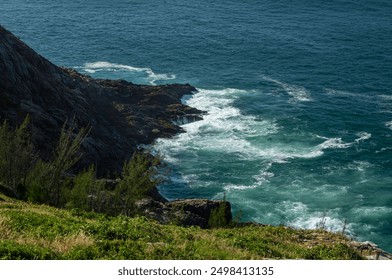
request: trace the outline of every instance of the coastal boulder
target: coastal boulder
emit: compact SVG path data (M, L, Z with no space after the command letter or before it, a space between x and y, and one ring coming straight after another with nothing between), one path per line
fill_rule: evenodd
M198 226L202 228L208 228L216 226L223 226L227 225L232 221L231 206L229 202L221 200L193 199L178 200L170 202L158 201L151 198L145 198L136 203L139 212L143 215L164 224L173 224L185 226Z
M184 200L180 200L169 202L165 205L170 208L183 211L185 213L191 213L201 218L201 221L197 220L198 225L203 228L214 226L210 223L214 223L218 220L221 225L226 225L230 223L232 219L231 205L228 201L220 200L194 199L186 199ZM188 225L195 225L192 223L196 223L196 220L194 220L190 217L184 216L184 223Z

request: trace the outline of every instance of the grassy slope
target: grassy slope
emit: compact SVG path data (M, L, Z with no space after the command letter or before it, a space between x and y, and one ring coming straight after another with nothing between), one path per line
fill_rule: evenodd
M245 225L239 227L204 230L196 227L186 228L173 225L162 225L142 217L132 218L122 216L114 217L91 213L78 213L74 211L62 210L43 205L37 205L14 200L0 194L0 259L262 259L266 258L279 259L357 259L362 257L348 245L349 241L343 236L322 231L314 231L296 230L284 227Z

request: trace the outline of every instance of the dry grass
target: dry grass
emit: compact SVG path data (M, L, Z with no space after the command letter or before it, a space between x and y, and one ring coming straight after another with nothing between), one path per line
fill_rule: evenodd
M83 232L78 232L80 233L64 237L58 238L54 240L48 244L43 244L41 245L49 248L58 253L64 253L68 252L72 249L79 246L84 247L90 246L94 244L94 240Z

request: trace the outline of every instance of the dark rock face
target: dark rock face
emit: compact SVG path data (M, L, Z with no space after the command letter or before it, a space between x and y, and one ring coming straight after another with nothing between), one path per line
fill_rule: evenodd
M16 37L0 26L0 121L7 120L13 125L19 125L28 113L30 115L34 145L43 152L43 157L50 155L63 125L68 120L75 120L79 127L91 127L91 131L83 145L83 157L80 166L85 166L92 163L96 164L99 172L106 175L107 171L120 170L124 161L130 157L140 144L149 144L159 137L170 137L183 130L174 122L189 115L192 120L201 119L201 111L182 104L180 100L183 95L191 93L197 89L187 84L183 85L177 84L158 86L138 85L122 80L102 80L79 74L74 70L58 67L39 55Z

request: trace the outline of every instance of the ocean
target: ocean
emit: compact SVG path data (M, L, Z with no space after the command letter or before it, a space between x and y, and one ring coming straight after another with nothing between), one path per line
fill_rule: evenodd
M0 23L53 63L72 68L97 78L125 79L135 83L161 84L168 83L190 83L199 90L194 95L184 97L183 102L207 112L202 121L183 124L186 132L169 139L159 139L152 148L161 154L171 168L168 180L158 188L167 199L192 198L227 199L232 203L233 213L237 219L275 225L282 224L299 228L315 228L323 226L330 230L340 232L345 228L345 233L361 241L369 240L392 252L392 4L389 0L324 1L318 0L242 0L191 1L173 0L72 0L0 0Z

